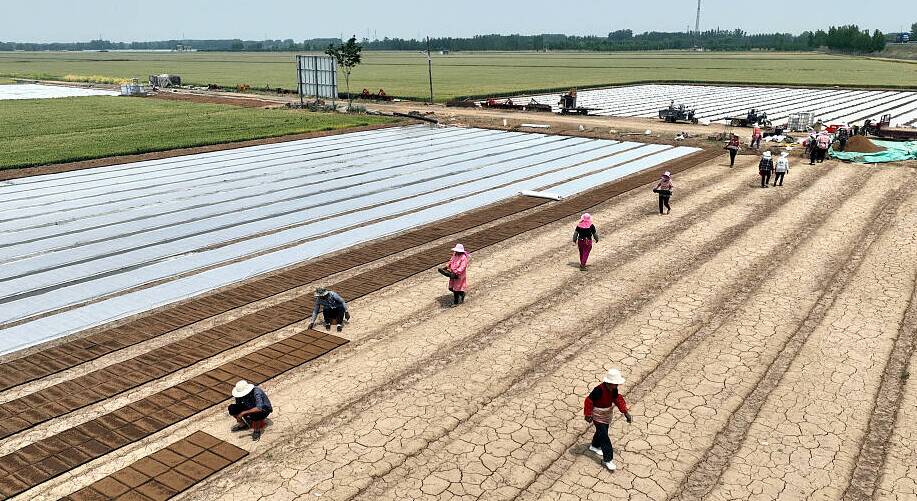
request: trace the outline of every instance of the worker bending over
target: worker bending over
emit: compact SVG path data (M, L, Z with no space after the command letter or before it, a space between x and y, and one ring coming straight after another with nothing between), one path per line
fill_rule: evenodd
M336 323L338 332L342 332L345 321L349 322L350 316L348 305L340 295L330 290L323 288L317 288L314 294L315 301L310 322L308 328L313 328L319 313L322 312L325 330L330 330L332 320Z

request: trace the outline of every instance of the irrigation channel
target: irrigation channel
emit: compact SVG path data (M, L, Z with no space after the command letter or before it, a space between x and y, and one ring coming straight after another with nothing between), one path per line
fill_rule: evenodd
M6 353L190 297L261 274L515 197L523 190L546 190L567 197L697 151L693 148L464 128L438 128L425 125L393 128L20 179L0 184L0 328L0 353Z
M912 125L917 123L917 92L895 91L789 88L679 85L653 84L578 91L578 106L595 109L590 114L605 116L619 116L656 118L659 110L666 107L673 101L696 110L697 118L714 121L733 116L743 116L752 108L766 112L775 123L785 122L790 113L809 112L825 122L840 122L859 125L866 119L878 119L885 113L891 114L893 125ZM515 98L522 103L531 99L544 104L550 104L557 111L560 94L545 94Z

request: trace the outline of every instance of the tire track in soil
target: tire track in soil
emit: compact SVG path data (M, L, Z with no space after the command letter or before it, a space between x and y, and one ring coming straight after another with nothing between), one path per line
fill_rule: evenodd
M681 264L680 268L671 270L667 278L657 282L659 286L644 290L635 298L625 298L623 307L612 307L596 317L604 319L601 326L590 329L590 333L567 343L558 349L543 352L529 362L526 370L517 377L509 390L490 398L473 414L464 420L465 426L479 418L479 414L497 398L508 398L526 391L559 367L575 358L589 347L594 338L612 330L620 323L637 313L667 287L669 283L687 270L702 266L706 262L714 258L719 251L741 237L757 220L751 217L740 225L741 229L707 243L695 256L705 256ZM803 230L796 233L792 242L777 246L782 252L775 259L781 259L809 237L827 218L833 210L825 204L816 210L817 215L809 220L817 222L807 224ZM740 294L721 293L717 298L718 304L711 309L720 311L714 318L720 324L724 323L729 317L756 288L747 288ZM735 283L760 283L770 268L770 263L762 263L740 274ZM679 356L678 361L689 353L697 343L715 330L702 328L689 339L696 338L695 342ZM868 179L868 174L860 173L858 178L847 185L845 194L859 190ZM381 493L372 484L360 490L356 497L373 498ZM671 354L663 363L670 372L678 360L671 360ZM650 388L666 374L659 374L657 378L651 378ZM423 452L422 449L405 457L405 462ZM787 201L799 193L786 194ZM683 341L675 350L686 348ZM771 214L775 208L771 205L766 213ZM798 193L809 187L797 187ZM449 431L442 436L447 437L453 430ZM525 388L519 383L526 380ZM748 189L742 186L743 193Z
M914 353L917 336L917 284L911 292L906 312L902 320L896 339L885 366L880 385L854 468L851 474L849 483L841 498L846 501L859 501L867 499L878 499L877 489L882 476L882 471L887 459L890 441L895 428L907 381L903 376Z
M764 283L764 278L771 270L771 263L765 263L749 271L743 282L754 286L741 287L737 293L728 297L721 307L718 313L696 331L679 343L663 360L659 365L634 384L628 396L632 406L644 399L655 386L663 379L706 338L721 328L730 318ZM519 499L528 500L540 499L542 494L548 490L574 462L581 455L578 451L579 445L574 444L563 454L541 471L530 484L523 489ZM824 225L831 213L836 209L836 205L825 206L821 209L816 217L809 218L799 230L793 240L782 245L780 254L774 256L773 262L780 262L790 255L801 245L813 237L818 228ZM844 200L847 195L860 189L868 180L868 174L863 173L857 181L854 188L831 200ZM577 437L578 443L592 431L587 431Z
M706 450L676 491L668 498L674 501L701 500L711 492L728 466L731 458L744 443L748 430L771 393L777 386L809 337L822 322L840 294L847 286L862 264L866 255L889 225L897 211L899 205L910 188L905 184L897 189L893 195L875 209L870 216L871 224L868 231L860 237L841 267L828 280L829 286L824 289L815 303L806 314L804 321L789 338L740 406L728 420L726 426L718 432L711 447ZM858 496L856 500L866 499Z
M349 423L384 400L396 397L403 387L414 384L471 354L485 349L512 328L524 324L531 318L545 310L569 302L566 298L577 296L575 291L584 288L581 276L576 275L561 286L541 296L522 311L508 320L498 320L479 330L477 334L440 348L435 353L399 372L370 390L344 402L334 412L305 425L313 429L331 425L337 427ZM753 217L747 216L737 223L728 227L715 239L706 243L689 258L679 261L679 266L668 269L666 276L656 281L657 287L639 290L634 297L622 299L621 304L606 308L593 316L611 321L625 318L653 299L669 282L687 270L713 258L720 249L737 239L758 222ZM712 212L747 198L748 185L740 181L727 195L700 206L685 218L685 223L678 229L663 227L640 240L640 245L632 247L622 259L617 256L606 258L615 262L616 268L625 265L658 245L708 220ZM577 353L588 346L588 337L583 337L563 343L558 347L543 351L532 357L521 377L525 377L546 364L573 345L578 343ZM763 200L754 212L768 214L811 186L799 183L775 196ZM829 171L828 167L824 165L807 173L813 182ZM499 395L477 399L476 406L479 410L484 408ZM846 184L851 189L858 189L866 179L862 176L859 180ZM442 430L442 436L448 435L459 423ZM405 456L404 461L415 456L411 454ZM264 458L271 460L269 451ZM736 172L735 177L747 175ZM570 253L560 249L559 253ZM306 438L303 443L312 441Z

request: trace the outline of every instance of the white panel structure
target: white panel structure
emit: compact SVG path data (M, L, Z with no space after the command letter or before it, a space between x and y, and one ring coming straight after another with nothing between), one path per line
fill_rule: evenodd
M917 111L917 92L760 87L712 86L659 84L655 85L641 85L579 91L577 105L595 109L590 115L658 118L658 110L668 106L671 101L697 110L696 117L716 121L731 116L744 116L752 107L765 112L776 123L785 123L790 113L813 112L816 118L828 122L843 122L858 126L867 119L877 120L885 113L891 114L893 125L914 125ZM560 94L545 94L533 96L523 96L521 103L532 99L543 104L550 104L558 112Z
M337 84L337 75L335 59L330 56L308 55L297 55L298 90L301 99L306 96L328 99L336 99L338 95Z
M566 197L698 150L691 148L479 129L412 126L346 134L0 182L0 353L5 353L193 296L261 274L517 196L520 191L549 189Z
M0 100L46 99L53 98L96 96L118 96L119 92L113 91L50 85L28 84L9 84L7 85L0 85Z

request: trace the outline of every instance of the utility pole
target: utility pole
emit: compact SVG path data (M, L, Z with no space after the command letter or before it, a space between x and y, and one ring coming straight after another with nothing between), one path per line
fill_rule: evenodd
M427 40L427 46L428 68L429 77L430 95L430 104L432 105L434 101L433 85L432 76L432 61L430 45L430 39L428 35Z

